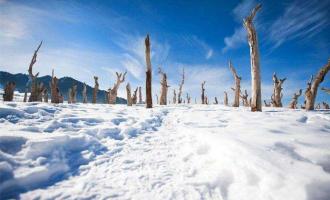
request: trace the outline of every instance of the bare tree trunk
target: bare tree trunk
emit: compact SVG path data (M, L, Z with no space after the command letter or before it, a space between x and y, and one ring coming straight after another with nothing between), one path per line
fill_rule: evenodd
M68 91L68 104L71 104L72 102L71 96L72 88L69 88Z
M160 81L161 88L160 101L160 105L167 105L167 95L168 87L169 87L167 83L167 77L166 73L163 72L161 68L159 68L159 73L161 76L161 83Z
M8 82L5 87L3 97L3 101L13 101L14 93L15 88L16 86L15 82Z
M97 95L99 88L98 77L96 76L94 76L95 86L94 84L93 97L92 103L94 103L94 105L97 101Z
M271 104L266 102L266 100L264 100L265 107L270 107L271 105Z
M38 101L39 93L39 83L37 82L37 78L39 74L40 73L36 73L35 76L32 71L33 67L37 60L37 54L42 44L42 40L41 42L35 51L30 63L28 71L29 73L29 80L31 83L31 91L29 99L29 103L30 102Z
M139 104L142 104L143 103L142 96L142 89L140 85L139 90Z
M251 69L252 87L251 93L252 91L251 111L262 111L261 92L261 85L260 70L259 51L258 47L257 34L255 28L253 24L253 19L258 11L261 7L261 4L258 4L252 11L250 15L244 19L244 25L247 31L248 35L248 40L250 48Z
M68 103L76 103L76 97L77 89L77 85L73 85L72 88L69 89L69 98L70 102Z
M135 104L137 103L137 95L138 87L137 87L134 92L133 95L132 99L132 103Z
M235 79L235 87L234 92L235 90L235 96L234 100L233 107L239 107L239 101L241 89L240 91L240 85L241 77L238 76L236 71L231 62L230 60L229 62L229 67Z
M187 92L186 96L188 105L189 103L190 105L191 99L191 98Z
M217 96L216 98L215 96L215 100L214 104L218 104Z
M330 107L328 106L330 105L325 102L322 102L324 110L325 109L329 109Z
M203 83L202 81L201 87L202 91L201 96L202 104L206 104L205 97L205 82L206 84L205 80Z
M281 100L283 95L281 91L283 90L282 85L286 79L287 78L280 79L279 80L274 72L273 77L273 92L272 96L271 100L272 98L272 103L274 107L282 107L282 103Z
M248 98L248 94L246 89L244 94L240 94L241 99L242 97L243 106L247 107L251 106L249 104Z
M204 104L208 105L209 104L208 97L206 95L204 99Z
M300 97L302 93L302 89L300 89L299 92L294 94L291 101L289 105L289 108L293 109L297 109L298 98Z
M63 103L60 93L59 89L57 85L58 84L58 80L56 76L54 76L54 70L52 70L52 76L50 84L51 94L51 103L61 103L61 100Z
M227 106L228 106L228 96L226 91L224 91L224 105Z
M322 87L321 90L322 90L327 93L330 94L330 89Z
M27 98L28 88L25 88L24 99L23 97L23 102L27 102Z
M176 104L176 90L174 88L173 93L173 104Z
M124 72L124 74L116 72L117 79L116 82L111 90L111 91L108 92L110 93L109 102L111 104L116 104L117 94L118 89L121 83L123 83L125 81L125 77L127 73L128 72Z
M83 103L87 103L87 90L86 83L84 83L83 86L82 94L83 98Z
M126 86L127 96L127 106L132 106L131 92L131 88L129 83L128 82Z
M44 102L48 103L48 90L46 87L43 93L43 96Z
M146 73L146 108L151 108L153 107L152 102L152 70L150 54L150 43L149 34L148 34L145 40L145 44L146 50L145 48L146 60L146 64L147 68ZM157 100L158 102L158 97Z
M312 76L310 81L308 82L306 91L305 92L306 110L314 110L314 105L317 94L317 92L319 84L323 82L324 78L329 70L330 70L330 59L329 59L326 65L322 67L316 76L314 80L313 81L313 76Z
M181 82L179 86L178 99L178 104L181 104L182 102L182 90L184 83L185 76L184 69L183 67L182 78Z

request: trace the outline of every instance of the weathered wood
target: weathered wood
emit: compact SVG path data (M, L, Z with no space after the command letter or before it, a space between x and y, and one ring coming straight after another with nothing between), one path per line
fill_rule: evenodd
M167 77L166 72L165 74L159 66L159 71L158 71L161 76L161 83L160 81L161 88L160 101L160 105L167 105L167 96L168 88L170 87L167 83Z
M46 87L43 92L43 100L44 102L48 103L48 90Z
M177 102L178 100L178 104L181 104L182 102L182 93L185 77L185 72L183 67L182 72L182 78L179 86L178 97Z
M140 85L139 90L139 104L142 104L143 103L142 96L142 89Z
M232 106L235 107L239 107L239 103L240 99L239 101L241 91L240 89L240 85L241 77L238 76L236 71L231 62L230 60L229 63L229 67L234 77L235 81L235 87L234 91L235 93L234 98L234 102Z
M325 103L327 102L322 102L323 108L326 109L330 109L329 104Z
M282 90L282 85L286 79L287 78L279 79L278 79L275 72L274 71L272 79L273 81L273 93L271 98L272 102L272 105L275 107L282 107L282 95L283 97Z
M251 73L251 79L252 87L251 91L252 95L251 106L251 111L262 111L261 92L261 83L260 68L259 49L258 44L257 35L253 22L253 20L256 14L261 8L261 4L259 4L252 10L251 14L244 19L244 27L246 28L248 36L248 42L250 47L250 51Z
M226 91L224 91L224 105L227 106L228 106L228 96Z
M94 81L95 83L93 91L93 96L92 103L94 103L94 105L97 101L97 95L99 88L98 77L96 76L94 76Z
M128 82L126 86L127 98L127 106L132 106L131 90L130 84Z
M132 98L132 103L135 104L137 103L137 95L138 87L137 87L134 92Z
M114 84L114 85L109 92L109 104L116 104L117 94L120 84L124 82L125 81L125 77L127 73L127 71L125 71L123 75L123 73L120 73L116 72L117 79L115 83Z
M51 91L51 103L57 103L55 104L63 102L62 97L60 93L59 89L57 85L58 84L58 80L56 76L54 76L54 70L52 70L52 77L50 83L49 83Z
M83 85L82 95L83 99L83 103L87 103L87 87L85 81Z
M29 81L31 84L30 96L28 101L31 102L39 101L40 99L40 92L39 83L37 82L37 78L39 74L39 72L35 74L33 74L33 67L37 60L37 58L38 52L42 44L42 41L41 41L34 53L32 58L28 69L29 77Z
M77 85L73 85L71 86L73 87L69 88L68 95L68 103L76 103L76 97L77 89Z
M294 93L294 94L291 101L289 105L289 108L293 109L297 109L298 99L301 95L302 93L302 89L300 89L298 93Z
M150 49L150 42L149 33L145 39L145 44L146 50L145 48L146 62L146 68L147 66L146 73L146 108L151 108L153 107L152 102L152 68L151 64ZM158 97L157 100L158 102Z
M218 100L216 96L215 98L215 100L214 104L218 104Z
M305 102L306 100L305 109L308 110L314 110L314 106L318 88L321 82L322 83L324 79L324 78L330 69L330 59L329 59L326 65L325 65L320 69L318 73L315 77L315 79L313 79L313 75L310 80L307 84L307 88L305 92Z
M174 88L173 93L173 104L176 104L176 90Z
M242 99L243 106L248 107L250 106L249 103L247 90L244 90L244 94L240 93L240 96Z
M7 82L4 89L3 100L4 101L13 101L15 86L16 88L16 83L11 81L12 82Z
M201 90L202 90L201 94L201 98L202 104L206 104L206 103L205 99L206 101L205 96L205 85L206 81L203 81L201 85Z
M189 94L187 92L186 96L187 102L189 105L191 101L191 98Z

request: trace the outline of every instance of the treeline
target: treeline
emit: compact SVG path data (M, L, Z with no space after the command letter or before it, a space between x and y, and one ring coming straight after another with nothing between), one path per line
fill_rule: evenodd
M235 86L231 88L234 93L233 107L239 107L241 101L243 106L251 108L251 111L262 111L261 85L260 62L259 49L256 29L253 23L254 17L261 8L259 3L243 21L243 25L247 32L247 37L250 50L251 76L251 98L245 89L243 93L240 84L242 77L238 75L231 61L229 61L229 68L234 78ZM147 35L145 39L146 74L145 87L145 101L142 100L142 86L135 87L134 91L131 91L131 86L128 81L126 85L127 103L128 107L138 103L140 104L145 103L147 108L153 108L152 93L152 80L151 43L149 35ZM42 41L38 46L34 53L28 69L29 77L30 87L25 89L24 102L34 102L39 101L48 102L49 100L47 87L42 83L37 80L39 73L33 74L33 67L37 60L37 54L42 45ZM304 103L301 108L308 110L321 109L320 103L315 106L315 102L319 86L323 82L326 75L330 69L330 58L327 63L322 67L315 76L311 76L304 93L305 98ZM287 78L278 78L274 72L273 77L273 91L270 102L264 101L264 106L269 107L283 107L282 101L283 95L282 90L282 86ZM158 72L160 76L160 96L156 95L157 104L164 105L171 103L168 97L168 78L166 73L159 67ZM127 72L121 73L116 72L117 79L112 88L109 88L106 94L106 102L109 104L116 104L117 93L121 84L124 83ZM174 88L173 93L172 104L191 103L191 97L187 92L184 98L183 92L183 88L185 81L185 72L183 68L178 89L178 93ZM64 98L58 87L58 80L53 71L50 83L50 102L55 104L64 102ZM15 82L8 82L4 88L3 101L12 101L15 88ZM302 89L297 89L297 93L293 94L292 99L288 107L294 109L298 109L298 99L303 93ZM68 103L77 103L77 86L73 85L68 91ZM205 93L206 87L206 81L201 82L201 104L210 104L210 100ZM94 83L93 94L91 102L96 104L99 88L98 77L94 75ZM88 103L88 99L86 91L86 83L82 89L83 103ZM224 91L224 105L228 106L228 98L227 91ZM329 105L325 102L321 102L324 109L329 109ZM330 94L330 89L321 87L322 90ZM213 104L219 103L215 96ZM30 92L30 96L27 97L28 92ZM194 102L197 103L196 97Z

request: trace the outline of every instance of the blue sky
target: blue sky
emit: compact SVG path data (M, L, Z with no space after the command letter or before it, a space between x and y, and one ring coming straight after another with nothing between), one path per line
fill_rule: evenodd
M230 87L235 84L228 68L228 60L232 61L242 79L242 88L250 91L250 72L249 51L242 19L259 1L252 0L232 1L130 1L123 0L111 1L16 1L0 0L0 69L14 73L25 72L34 50L40 41L44 41L34 70L43 75L51 74L53 67L57 76L72 76L93 86L93 75L99 76L101 89L107 89L113 85L116 71L128 71L127 79L132 87L144 86L145 72L144 41L145 34L150 33L152 47L153 81L154 94L158 93L160 87L157 68L162 67L168 74L170 87L169 96L172 99L172 90L178 88L181 70L184 66L187 74L183 93L187 92L200 101L200 83L206 80L206 93L212 101L215 95L222 101L224 89L231 95ZM263 6L255 21L260 45L263 99L269 99L272 91L272 73L276 72L280 78L287 77L283 92L285 101L289 101L293 93L306 87L306 81L324 65L330 56L330 1L272 1L261 1ZM319 100L328 100L330 96L320 91L318 96ZM329 74L321 86L330 87ZM119 90L119 95L125 97L124 84Z

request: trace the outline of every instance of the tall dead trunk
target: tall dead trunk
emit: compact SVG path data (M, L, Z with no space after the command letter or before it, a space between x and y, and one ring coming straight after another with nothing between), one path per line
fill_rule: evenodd
M143 103L142 96L142 89L140 85L139 90L139 104L142 104Z
M82 95L83 99L83 103L87 103L87 87L85 82L83 85Z
M187 92L186 96L188 105L189 103L190 105L191 99L191 98L189 94Z
M145 44L146 50L145 48L146 60L146 67L147 65L146 72L146 108L151 108L153 107L152 102L152 68L151 64L150 49L150 44L149 33L145 39Z
M235 90L234 88L235 96L233 106L234 107L239 107L239 101L241 89L240 91L240 85L241 77L238 76L236 71L231 62L230 60L229 62L229 67L234 77L235 81Z
M16 88L16 83L14 82L7 82L5 87L3 97L3 101L13 101L15 86Z
M206 104L205 99L205 82L206 84L205 80L203 83L202 81L201 88L202 91L201 96L202 104Z
M243 90L246 92L243 94L241 92L240 97L242 98L243 106L248 107L250 106L249 103L247 90Z
M184 69L183 67L182 78L181 82L179 86L178 99L178 104L181 104L182 102L182 90L183 88L185 76Z
M125 77L127 73L127 71L123 73L120 73L116 72L117 79L115 84L114 84L113 88L111 88L109 99L109 103L112 104L116 104L117 95L118 89L121 83L123 83L125 81Z
M60 93L59 89L57 85L58 84L58 80L56 76L54 76L54 70L52 70L52 76L50 84L51 94L51 103L59 103L63 102L62 97Z
M96 76L94 76L94 81L95 83L93 91L93 96L92 103L94 103L94 105L97 101L97 95L99 88L98 77Z
M256 14L261 7L261 4L258 4L252 11L250 15L245 18L243 23L247 31L248 37L248 41L250 48L251 71L251 77L252 87L251 91L252 95L251 106L251 111L262 111L261 92L261 83L260 68L259 53L257 35L253 22L253 20Z
M289 108L293 109L297 109L298 99L301 95L302 93L302 89L300 89L299 92L294 94L291 101L289 105Z
M176 104L176 90L174 88L173 93L173 104Z
M216 96L215 98L215 100L214 104L218 104L218 100Z
M282 102L281 100L283 95L282 92L282 85L286 79L287 78L279 79L277 77L275 72L273 75L273 88L272 101L272 105L275 107L282 107Z
M131 90L130 84L128 82L126 86L127 98L127 106L132 106Z
M160 81L161 88L160 101L160 105L167 105L167 97L168 87L169 87L167 83L167 77L166 73L163 72L161 68L159 68L159 73L161 76L161 83Z
M77 89L77 85L73 85L70 89L69 87L68 98L68 103L76 103L76 97Z
M132 98L132 103L135 104L137 103L137 95L138 87L137 87L134 92Z
M317 89L318 91L319 84L323 82L324 78L329 70L330 70L330 59L329 59L326 65L323 66L320 70L316 76L314 80L313 81L313 76L312 76L310 81L307 84L307 88L305 92L305 98L306 104L305 106L306 110L314 110L314 105L317 94Z
M228 96L226 91L224 91L224 105L227 106L228 106Z
M29 99L29 102L33 102L38 101L38 97L40 96L39 89L39 83L37 82L37 78L39 74L40 73L36 73L35 76L32 71L33 67L37 60L37 54L42 44L42 40L39 45L35 51L30 63L28 71L29 73L29 81L31 84L31 91Z

